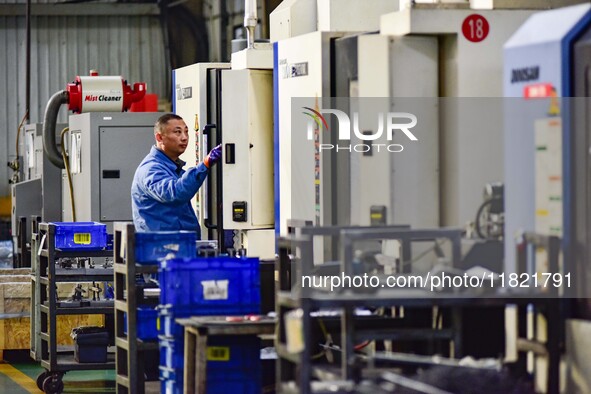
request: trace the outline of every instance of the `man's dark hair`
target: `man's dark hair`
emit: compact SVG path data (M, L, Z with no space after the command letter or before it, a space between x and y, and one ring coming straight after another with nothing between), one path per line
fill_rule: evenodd
M154 126L154 132L155 134L164 132L165 127L168 123L169 121L174 119L177 120L183 120L182 117L172 113L167 113L169 114L162 115L156 122Z

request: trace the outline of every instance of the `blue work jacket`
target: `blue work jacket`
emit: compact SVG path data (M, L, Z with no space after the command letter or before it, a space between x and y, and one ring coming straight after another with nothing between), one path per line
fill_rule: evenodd
M196 215L191 204L191 200L202 184L208 173L208 168L202 163L186 171L181 168L185 163L179 160L178 165L153 145L149 154L145 157L136 170L131 189L133 219L136 231L140 232L151 231L172 231L185 230L197 232L197 239L200 239L201 231Z

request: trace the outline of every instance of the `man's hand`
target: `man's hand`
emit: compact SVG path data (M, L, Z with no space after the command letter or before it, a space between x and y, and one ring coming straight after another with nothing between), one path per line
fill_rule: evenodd
M222 153L221 148L222 150L221 144L211 150L207 156L204 160L204 165L205 163L206 167L211 168L211 165L215 164L217 162L221 159Z

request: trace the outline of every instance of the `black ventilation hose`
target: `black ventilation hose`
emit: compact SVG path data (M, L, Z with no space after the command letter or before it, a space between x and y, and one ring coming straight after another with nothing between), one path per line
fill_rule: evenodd
M56 135L55 131L58 114L62 104L66 104L69 100L69 96L67 91L63 90L55 93L49 100L45 110L43 126L43 141L44 153L52 164L59 168L64 169L65 167L63 159L61 154L58 150L56 142Z

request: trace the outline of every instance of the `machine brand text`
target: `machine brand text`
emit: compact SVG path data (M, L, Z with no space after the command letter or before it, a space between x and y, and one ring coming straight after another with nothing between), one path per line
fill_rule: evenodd
M98 102L111 101L120 101L122 97L121 96L117 96L97 95L86 95L84 101L91 102L95 102L100 101Z
M176 91L177 99L178 100L182 100L192 98L192 88L190 85L189 87L183 87L185 88L177 87Z
M308 62L296 63L291 64L287 64L287 62L283 63L280 62L281 66L281 73L283 79L300 77L308 75Z
M531 67L526 67L517 69L513 69L511 73L511 83L525 82L538 80L539 78L540 66L533 66Z

